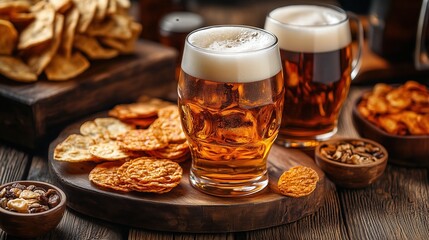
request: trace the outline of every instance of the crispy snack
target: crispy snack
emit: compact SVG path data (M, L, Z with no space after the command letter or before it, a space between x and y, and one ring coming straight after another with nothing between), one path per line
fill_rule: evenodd
M38 75L43 72L43 69L49 64L56 53L60 43L63 26L64 18L62 15L59 14L55 16L54 29L54 35L51 42L47 48L41 53L35 53L29 56L27 60L27 62L30 68L34 72Z
M175 119L165 118L159 118L148 128L153 131L156 136L160 139L166 139L167 142L172 143L184 142L186 139L186 137L182 129L180 119L174 118Z
M89 151L89 147L96 143L93 139L87 136L78 135L73 133L72 135L68 136L65 140L56 146L54 152L54 159L58 161L77 162L94 161L98 159L92 155Z
M311 168L303 166L296 166L283 173L280 177L278 181L278 187L281 193L284 195L292 197L301 197L306 196L312 193L316 188L317 183L319 179L318 174Z
M19 59L14 57L6 56L1 56L0 54L0 74L5 76L11 79L22 82L33 82L37 80L37 75L31 71L31 69L24 63Z
M166 147L161 149L149 151L148 152L150 155L159 158L164 158L169 159L175 162L182 162L189 158L189 145L186 141L182 143L176 144L170 144Z
M157 117L153 116L155 117L140 118L136 118L122 119L122 121L128 124L130 124L140 128L146 128L150 126L157 118Z
M97 118L92 121L88 121L83 123L80 128L81 135L86 135L103 142L117 139L120 136L126 133L131 130L135 128L131 125L124 123L117 119L113 118Z
M159 118L172 119L178 119L180 120L179 110L177 105L169 105L167 106L162 108L158 110L158 116Z
M85 54L91 59L109 59L121 54L133 53L135 44L141 32L142 26L131 18L128 12L130 4L130 0L38 0L34 1L22 0L0 0L0 49L0 55L10 55L26 63L37 77L45 71L48 80L61 81L74 78L89 68L90 63L81 53ZM8 79L26 82L34 81L32 77L28 77L27 71L10 73L7 69L8 74L3 73ZM75 51L73 54L73 46Z
M122 120L127 119L149 118L152 117L156 116L158 111L158 106L154 105L149 102L136 102L138 103L124 104L118 105L113 108L113 109L109 111L109 115L117 118Z
M18 34L15 28L11 22L4 20L0 20L0 49L0 55L11 55L15 47L17 40Z
M163 141L156 136L151 130L145 129L134 129L136 130L131 130L117 139L121 147L122 148L131 151L145 151L154 150L166 147L168 143Z
M42 2L40 2L33 7L33 11L35 15L35 20L21 32L17 48L20 50L25 50L44 43L51 41L54 36L54 21L56 20L55 9L49 4Z
M85 121L80 127L80 133L85 136L91 137L93 139L97 142L106 142L110 141L110 137L108 133L107 129L97 125L94 121Z
M400 86L395 88L385 84L376 84L371 92L363 95L362 99L358 104L357 109L360 114L373 124L390 134L399 135L429 135L428 129L426 126L426 122L429 115L429 91L427 87L414 81L408 81Z
M126 159L126 158L131 157L130 156L129 152L123 151L116 142L112 141L108 142L102 143L99 143L89 146L89 152L94 156L100 159L111 161Z
M179 164L166 159L158 159L147 157L141 157L125 163L119 168L117 172L121 181L128 184L130 188L136 191L145 192L165 193L177 186L180 182L182 177L183 171Z
M118 168L124 163L121 161L117 161L113 162L107 162L98 164L89 174L89 180L95 184L99 186L123 192L127 192L131 191L127 184L121 182L117 173Z
M85 35L80 34L76 34L74 38L73 46L83 52L91 59L109 59L117 56L119 53L117 50L104 48L99 44L96 38Z
M45 69L45 73L48 79L52 81L62 81L67 80L73 78L77 76L89 68L90 64L88 60L79 52L75 52L72 56L68 58L62 55L56 54L48 65Z

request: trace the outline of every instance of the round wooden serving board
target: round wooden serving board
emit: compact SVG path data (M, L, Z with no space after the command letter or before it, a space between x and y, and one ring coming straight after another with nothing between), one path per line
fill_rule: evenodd
M209 232L231 232L252 230L270 227L288 223L295 221L313 213L324 203L324 197L327 192L333 190L332 184L309 156L300 151L288 149L275 145L273 146L268 158L269 186L261 192L250 196L237 198L226 198L211 196L203 193L192 187L189 181L189 171L191 159L181 163L184 173L180 184L170 192L164 194L148 193L122 193L96 187L88 179L88 174L96 163L71 163L56 161L53 158L54 147L72 133L78 133L81 123L107 114L101 113L73 124L67 128L49 145L49 166L54 179L67 195L69 207L83 214L108 221L129 226L154 230L178 232L192 232L196 233ZM297 165L309 166L317 171L320 179L314 192L308 196L299 198L286 197L280 194L277 188L277 182L280 175L286 170Z

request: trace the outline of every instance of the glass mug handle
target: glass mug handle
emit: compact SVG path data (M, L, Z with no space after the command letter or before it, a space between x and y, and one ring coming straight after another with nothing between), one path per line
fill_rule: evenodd
M416 40L416 43L414 59L414 63L417 70L421 70L429 68L429 57L425 47L426 33L427 24L428 18L427 14L428 10L428 0L423 0L418 21Z
M357 33L358 47L357 54L354 54L352 65L351 78L353 81L357 75L360 69L361 63L361 57L363 48L364 40L364 35L362 23L357 15L351 12L347 12L349 19L355 21L357 25Z

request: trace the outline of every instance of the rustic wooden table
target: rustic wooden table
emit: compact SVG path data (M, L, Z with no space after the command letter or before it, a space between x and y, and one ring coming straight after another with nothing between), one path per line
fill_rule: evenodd
M143 229L137 229L111 223L92 218L68 209L57 228L39 239L153 239L235 239L239 240L248 239L367 239L429 239L429 179L428 168L407 168L389 164L384 174L379 181L367 188L358 190L350 190L339 188L327 195L325 204L314 214L292 223L266 229L246 232L207 234L196 234L173 232L161 232ZM16 180L26 179L46 181L51 182L47 159L47 147L35 152L25 150L0 142L0 184ZM343 109L340 121L338 135L352 137L357 136L351 118L351 109L353 101L367 87L353 86ZM0 230L0 239L13 239Z

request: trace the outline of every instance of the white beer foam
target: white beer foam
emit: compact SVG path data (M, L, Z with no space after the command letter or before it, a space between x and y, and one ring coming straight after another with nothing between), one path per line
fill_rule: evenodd
M210 27L199 30L189 35L183 53L182 68L184 72L195 77L213 81L226 82L249 82L258 81L269 78L277 74L281 69L281 65L279 52L275 36L261 30L255 28L242 26L223 26L221 27Z
M279 40L279 47L285 50L297 52L326 52L340 49L345 47L351 43L351 37L349 23L347 19L347 15L327 7L311 5L293 5L279 8L271 12L267 18L265 24L265 29L275 34Z

